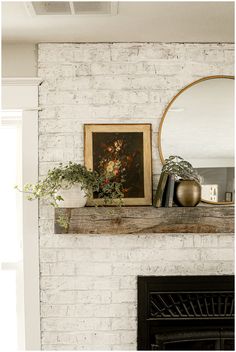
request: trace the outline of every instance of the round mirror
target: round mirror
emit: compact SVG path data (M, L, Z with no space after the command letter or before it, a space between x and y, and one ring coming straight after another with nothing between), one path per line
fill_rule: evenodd
M200 175L202 180L202 201L209 203L220 204L230 203L234 202L234 77L230 76L212 76L201 79L190 84L181 90L171 101L168 105L165 111L160 124L158 138L158 144L160 156L162 162L171 155L178 155L190 162Z

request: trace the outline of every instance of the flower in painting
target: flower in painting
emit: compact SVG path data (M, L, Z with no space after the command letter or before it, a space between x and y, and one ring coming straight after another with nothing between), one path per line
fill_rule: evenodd
M115 163L113 162L115 161L109 161L106 168L107 173L112 173L114 168Z
M120 138L118 141L117 139L114 143L115 151L118 152L120 151L123 145L123 142Z
M109 153L110 153L114 152L114 148L111 146L110 145L107 149Z
M106 173L111 174L111 173L115 175L116 176L118 175L120 170L121 164L122 163L118 160L112 160L110 161L109 161L106 167Z

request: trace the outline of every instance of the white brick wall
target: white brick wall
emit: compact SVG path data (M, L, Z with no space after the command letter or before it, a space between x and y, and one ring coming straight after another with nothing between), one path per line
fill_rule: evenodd
M156 234L111 236L93 235L53 235L53 211L41 201L40 208L40 246L42 350L136 350L136 275L186 275L229 274L233 273L233 236L229 234ZM40 88L40 104L42 108L39 118L39 143L40 175L44 175L49 169L61 162L74 161L83 162L83 123L136 123L143 122L152 123L153 133L153 179L155 188L161 167L157 149L157 134L159 122L165 107L174 94L185 85L203 76L222 74L233 74L233 49L233 44L154 44L150 43L138 44L120 43L116 44L39 44L39 55L38 74L44 81Z

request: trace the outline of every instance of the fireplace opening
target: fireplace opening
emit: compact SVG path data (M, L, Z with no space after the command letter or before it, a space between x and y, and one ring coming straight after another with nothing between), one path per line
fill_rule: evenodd
M234 276L188 276L146 277L138 276L138 350L234 350Z

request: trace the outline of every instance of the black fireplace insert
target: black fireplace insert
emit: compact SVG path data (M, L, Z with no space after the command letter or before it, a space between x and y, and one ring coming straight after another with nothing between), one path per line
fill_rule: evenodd
M205 350L234 350L234 276L166 276L161 277L149 276L138 276L138 350Z

